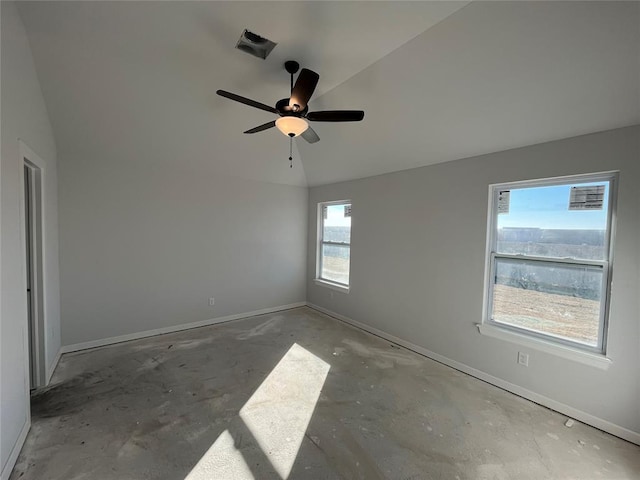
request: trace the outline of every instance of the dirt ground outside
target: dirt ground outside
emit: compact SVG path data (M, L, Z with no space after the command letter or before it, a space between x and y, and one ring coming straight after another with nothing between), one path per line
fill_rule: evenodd
M600 302L598 301L562 295L545 293L497 284L494 289L494 319L499 322L506 323L544 333L563 337L592 346L597 346L600 309Z
M325 256L323 259L323 278L347 285L349 282L349 258L344 258Z

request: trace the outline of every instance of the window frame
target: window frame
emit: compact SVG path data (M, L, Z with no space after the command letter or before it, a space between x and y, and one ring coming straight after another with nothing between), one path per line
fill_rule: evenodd
M501 183L489 185L489 197L487 243L486 250L485 306L483 310L482 324L552 346L567 348L585 353L606 356L607 344L612 276L613 272L613 249L615 233L616 202L617 196L618 172L605 172ZM521 254L505 254L497 252L498 230L498 191L587 183L608 182L608 206L604 248L605 258L601 260L594 260L550 257ZM569 267L574 266L597 267L602 269L602 279L597 346L592 346L570 339L539 332L493 320L493 297L497 264L499 259L536 264L552 264Z
M351 205L353 208L353 202L348 199L342 200L319 202L317 205L317 243L316 248L317 252L316 259L316 268L315 283L324 286L343 292L349 292L351 281L351 241L347 242L324 241L324 218L323 211L325 206L338 205ZM347 284L328 279L322 277L323 257L323 245L332 245L341 247L345 247L349 249L349 283Z

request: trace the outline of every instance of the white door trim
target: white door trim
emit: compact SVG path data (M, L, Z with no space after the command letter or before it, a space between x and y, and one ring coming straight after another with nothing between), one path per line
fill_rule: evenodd
M35 387L40 387L46 385L46 346L45 338L46 326L45 285L44 278L46 278L44 251L45 240L44 236L45 212L43 206L44 190L45 162L34 151L21 140L18 140L19 162L19 183L21 191L19 202L20 228L21 246L26 245L26 238L24 176L24 166L30 167L33 174L33 185L34 217L31 223L34 225L32 241L35 247L35 254L32 260L33 265L32 296L34 304L33 320L33 332L36 346L34 353ZM27 354L25 367L27 375L25 380L27 393L29 399L30 379L29 363L30 355L30 348L29 327L27 319L24 323L24 347ZM22 256L22 277L23 303L27 305L27 270L26 253L23 249Z

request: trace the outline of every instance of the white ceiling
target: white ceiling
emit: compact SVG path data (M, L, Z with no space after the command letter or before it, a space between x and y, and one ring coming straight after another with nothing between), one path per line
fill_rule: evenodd
M293 59L321 74L316 96L327 92L469 2L86 2L52 2L20 2L19 9L28 33L62 162L65 155L85 155L88 161L105 154L126 156L137 162L172 162L181 167L269 182L306 185L304 171L296 155L297 168L289 169L289 140L276 130L245 136L242 131L274 119L274 115L215 96L216 89L225 89L271 105L289 94L289 77L283 67L284 60ZM267 60L260 60L234 48L244 27L279 43Z
M340 128L322 125L316 129L323 142L321 149L301 144L302 156L310 186L386 173L640 123L640 2L543 2L474 2L466 6L311 104L311 109L347 104L362 106L366 113L363 124Z
M151 165L162 163L205 172L294 185L316 185L405 169L632 124L640 123L640 2L318 2L21 2L20 11L27 29L58 146L61 163L66 155L83 155L92 162L113 154ZM300 140L301 166L297 152L295 168L288 169L288 140L276 130L243 136L242 131L273 119L273 115L215 96L219 87L270 104L288 95L288 78L281 65L289 57L320 73L320 83L310 109L362 108L367 113L363 122L351 124L314 123L322 141L311 146ZM265 62L233 48L244 27L280 43Z

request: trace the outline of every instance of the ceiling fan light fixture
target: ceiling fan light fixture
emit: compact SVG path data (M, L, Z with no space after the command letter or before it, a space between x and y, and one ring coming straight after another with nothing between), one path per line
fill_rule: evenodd
M276 127L284 134L288 136L292 136L296 137L298 136L308 129L309 125L304 119L298 117L292 116L285 116L277 119L275 123Z

